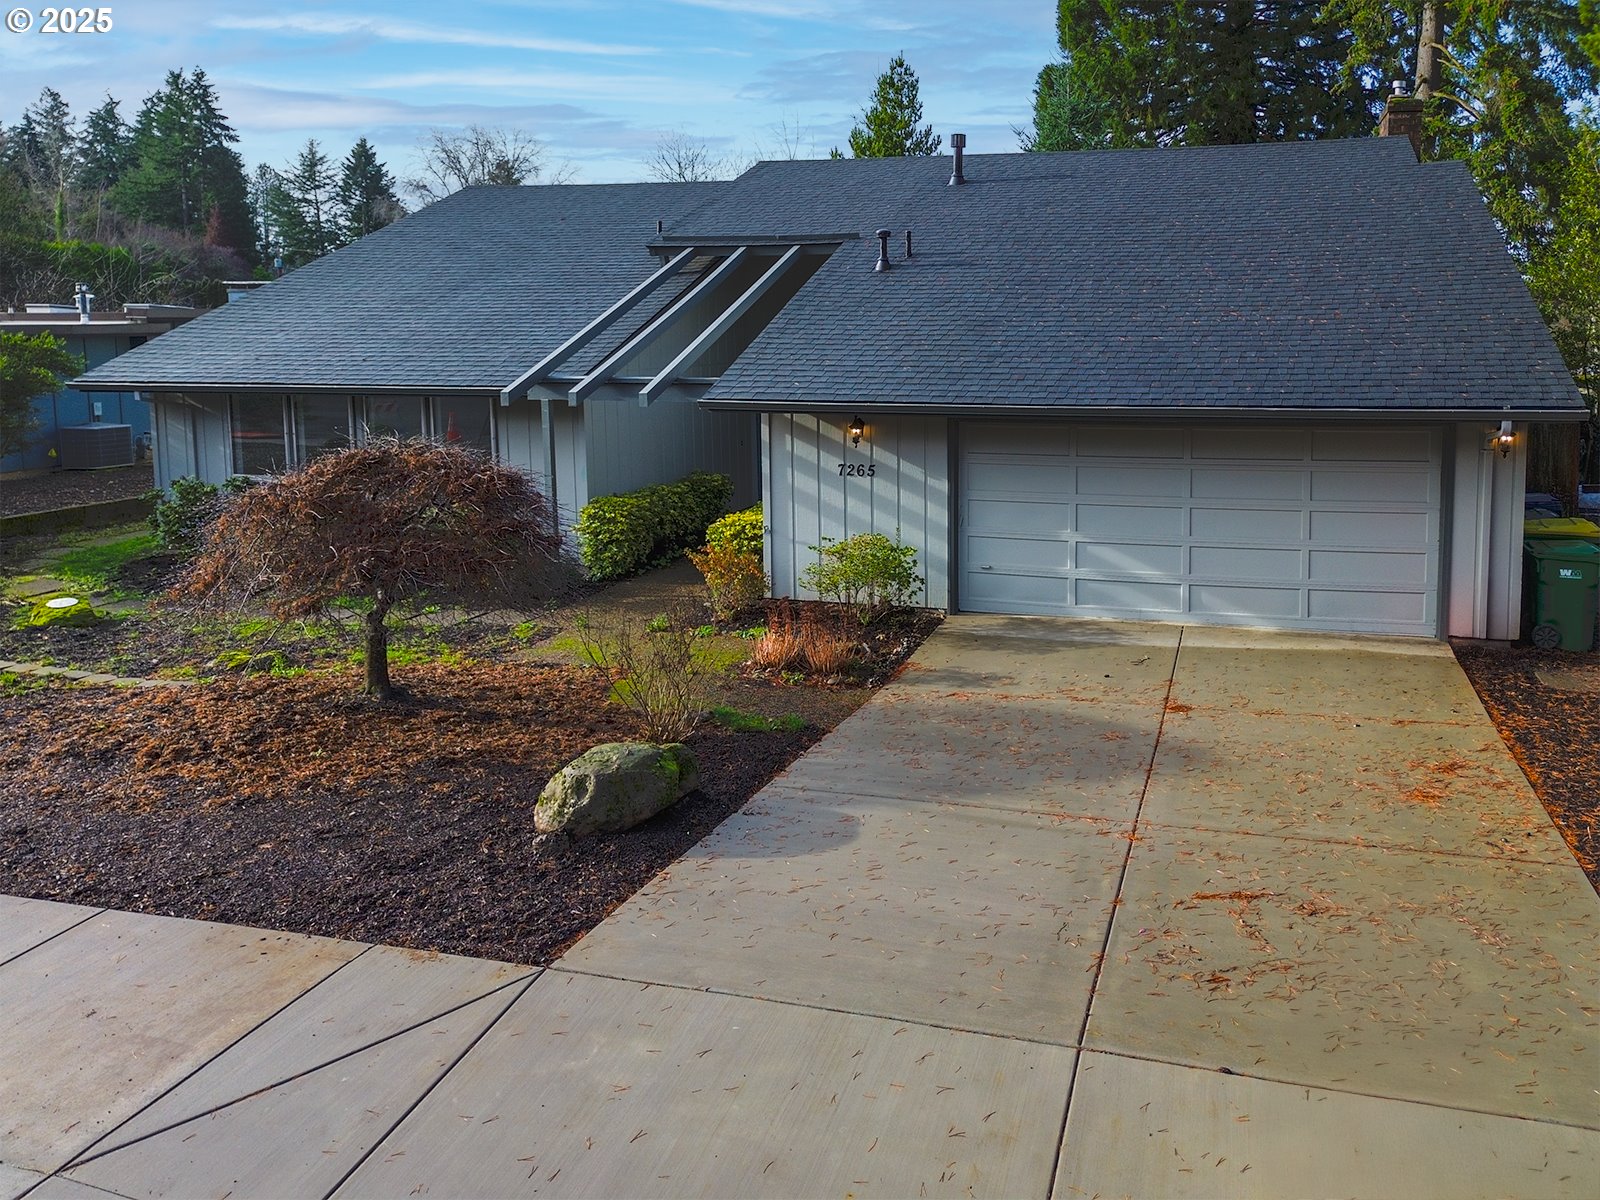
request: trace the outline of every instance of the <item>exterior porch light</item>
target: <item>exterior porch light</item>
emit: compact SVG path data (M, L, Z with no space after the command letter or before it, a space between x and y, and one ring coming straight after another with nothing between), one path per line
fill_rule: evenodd
M1515 437L1512 420L1505 420L1500 423L1498 430L1492 432L1488 445L1488 449L1498 449L1502 457L1509 457L1515 443Z
M858 415L852 417L847 427L853 447L858 447L866 431L864 420Z

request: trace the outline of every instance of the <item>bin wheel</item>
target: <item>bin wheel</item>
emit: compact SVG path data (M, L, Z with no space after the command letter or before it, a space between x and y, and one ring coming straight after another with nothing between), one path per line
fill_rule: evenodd
M1543 650L1552 650L1560 647L1562 640L1562 634L1559 628L1550 624L1535 625L1531 632L1531 641L1534 647Z

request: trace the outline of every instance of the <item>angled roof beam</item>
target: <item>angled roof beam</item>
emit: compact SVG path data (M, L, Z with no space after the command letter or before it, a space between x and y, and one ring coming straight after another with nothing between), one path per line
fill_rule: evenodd
M686 367L698 358L718 339L728 332L732 327L798 260L803 248L795 244L786 250L761 276L639 392L641 406L648 406L672 384Z
M617 301L500 392L500 403L505 405L528 392L529 388L563 361L586 346L614 323L675 275L697 255L697 247L691 246L683 249L645 280Z
M740 247L707 273L664 311L572 387L568 393L569 405L576 405L608 380L627 359L651 345L667 332L690 307L728 277L747 256L747 248Z

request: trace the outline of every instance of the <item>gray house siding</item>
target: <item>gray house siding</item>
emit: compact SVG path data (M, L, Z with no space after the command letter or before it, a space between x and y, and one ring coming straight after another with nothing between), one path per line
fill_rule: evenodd
M645 408L631 401L591 401L582 407L587 461L587 484L579 493L584 499L630 491L653 483L675 480L695 471L713 471L728 475L734 481L734 507L745 507L757 500L757 422L754 414L702 410L691 400L664 398Z
M1445 630L1450 636L1510 640L1520 636L1523 499L1527 466L1525 426L1521 429L1508 458L1486 447L1493 426L1482 422L1465 422L1451 429L1453 449L1447 451L1451 474L1448 525L1448 580Z
M775 596L816 598L800 586L799 577L817 557L808 547L870 531L894 537L917 550L919 571L927 578L926 604L940 609L950 606L950 523L949 421L943 417L895 416L867 419L867 433L859 447L852 447L847 430L848 416L781 413L762 415L763 499L767 525L768 569ZM873 468L873 473L840 476L840 467Z

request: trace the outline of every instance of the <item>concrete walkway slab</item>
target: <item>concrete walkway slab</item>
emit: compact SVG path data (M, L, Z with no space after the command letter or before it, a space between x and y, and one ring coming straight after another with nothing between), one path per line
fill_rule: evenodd
M0 1111L0 1163L47 1172L58 1168L239 1037L365 948L357 944L107 910L0 967L0 1007L10 1028L27 1030L27 1037L0 1037L0 1078L6 1081L4 1106Z
M1336 720L1307 716L1262 716L1206 708L1168 715L1143 805L1142 818L1154 823L1271 834L1560 863L1571 862L1571 852L1494 730L1484 722L1475 725Z
M851 716L779 778L782 784L828 790L840 794L940 801L1010 810L1131 820L1144 784L1160 723L1161 706L1090 706L1062 697L936 697L903 691L877 698Z
M141 1200L163 1197L279 1196L314 1197L327 1195L450 1069L519 996L521 987L514 986L467 1004L443 1016L272 1087L258 1090L211 1112L99 1156L65 1173L70 1179Z
M0 1200L15 1200L39 1184L45 1178L42 1173L0 1163Z
M369 1048L455 1011L534 973L530 968L482 960L374 946L323 980L97 1144L92 1153L97 1156Z
M1485 720L1481 702L1447 648L1438 643L1401 639L1329 639L1316 636L1186 628L1173 682L1172 697L1175 704L1262 714L1314 714L1353 719L1366 718L1478 723Z
M1600 1133L1557 1125L1393 1101L1099 1054L1083 1054L1080 1061L1054 1195L1059 1200L1084 1197L1168 1197L1177 1200L1211 1200L1222 1195L1242 1200L1331 1195L1416 1200L1468 1200L1477 1196L1583 1200L1594 1195L1600 1158Z
M537 979L493 1030L336 1193L339 1197L454 1196L847 1196L1010 1197L1043 1191L1056 1154L1072 1050L732 997L653 987L551 971Z
M53 1175L28 1194L28 1200L110 1200L121 1194L83 1184L61 1175ZM121 1200L132 1200L125 1197Z
M43 943L103 911L97 908L20 897L0 896L0 965Z
M1594 891L1574 863L1550 865L1418 854L1316 842L1154 829L1142 832L1134 849L1090 1017L1085 1046L1286 1081L1600 1128L1596 1086L1600 1079L1600 959Z
M1071 1045L1080 1032L1126 843L1123 826L1012 813L770 788L565 954L561 967L625 978L731 992Z

